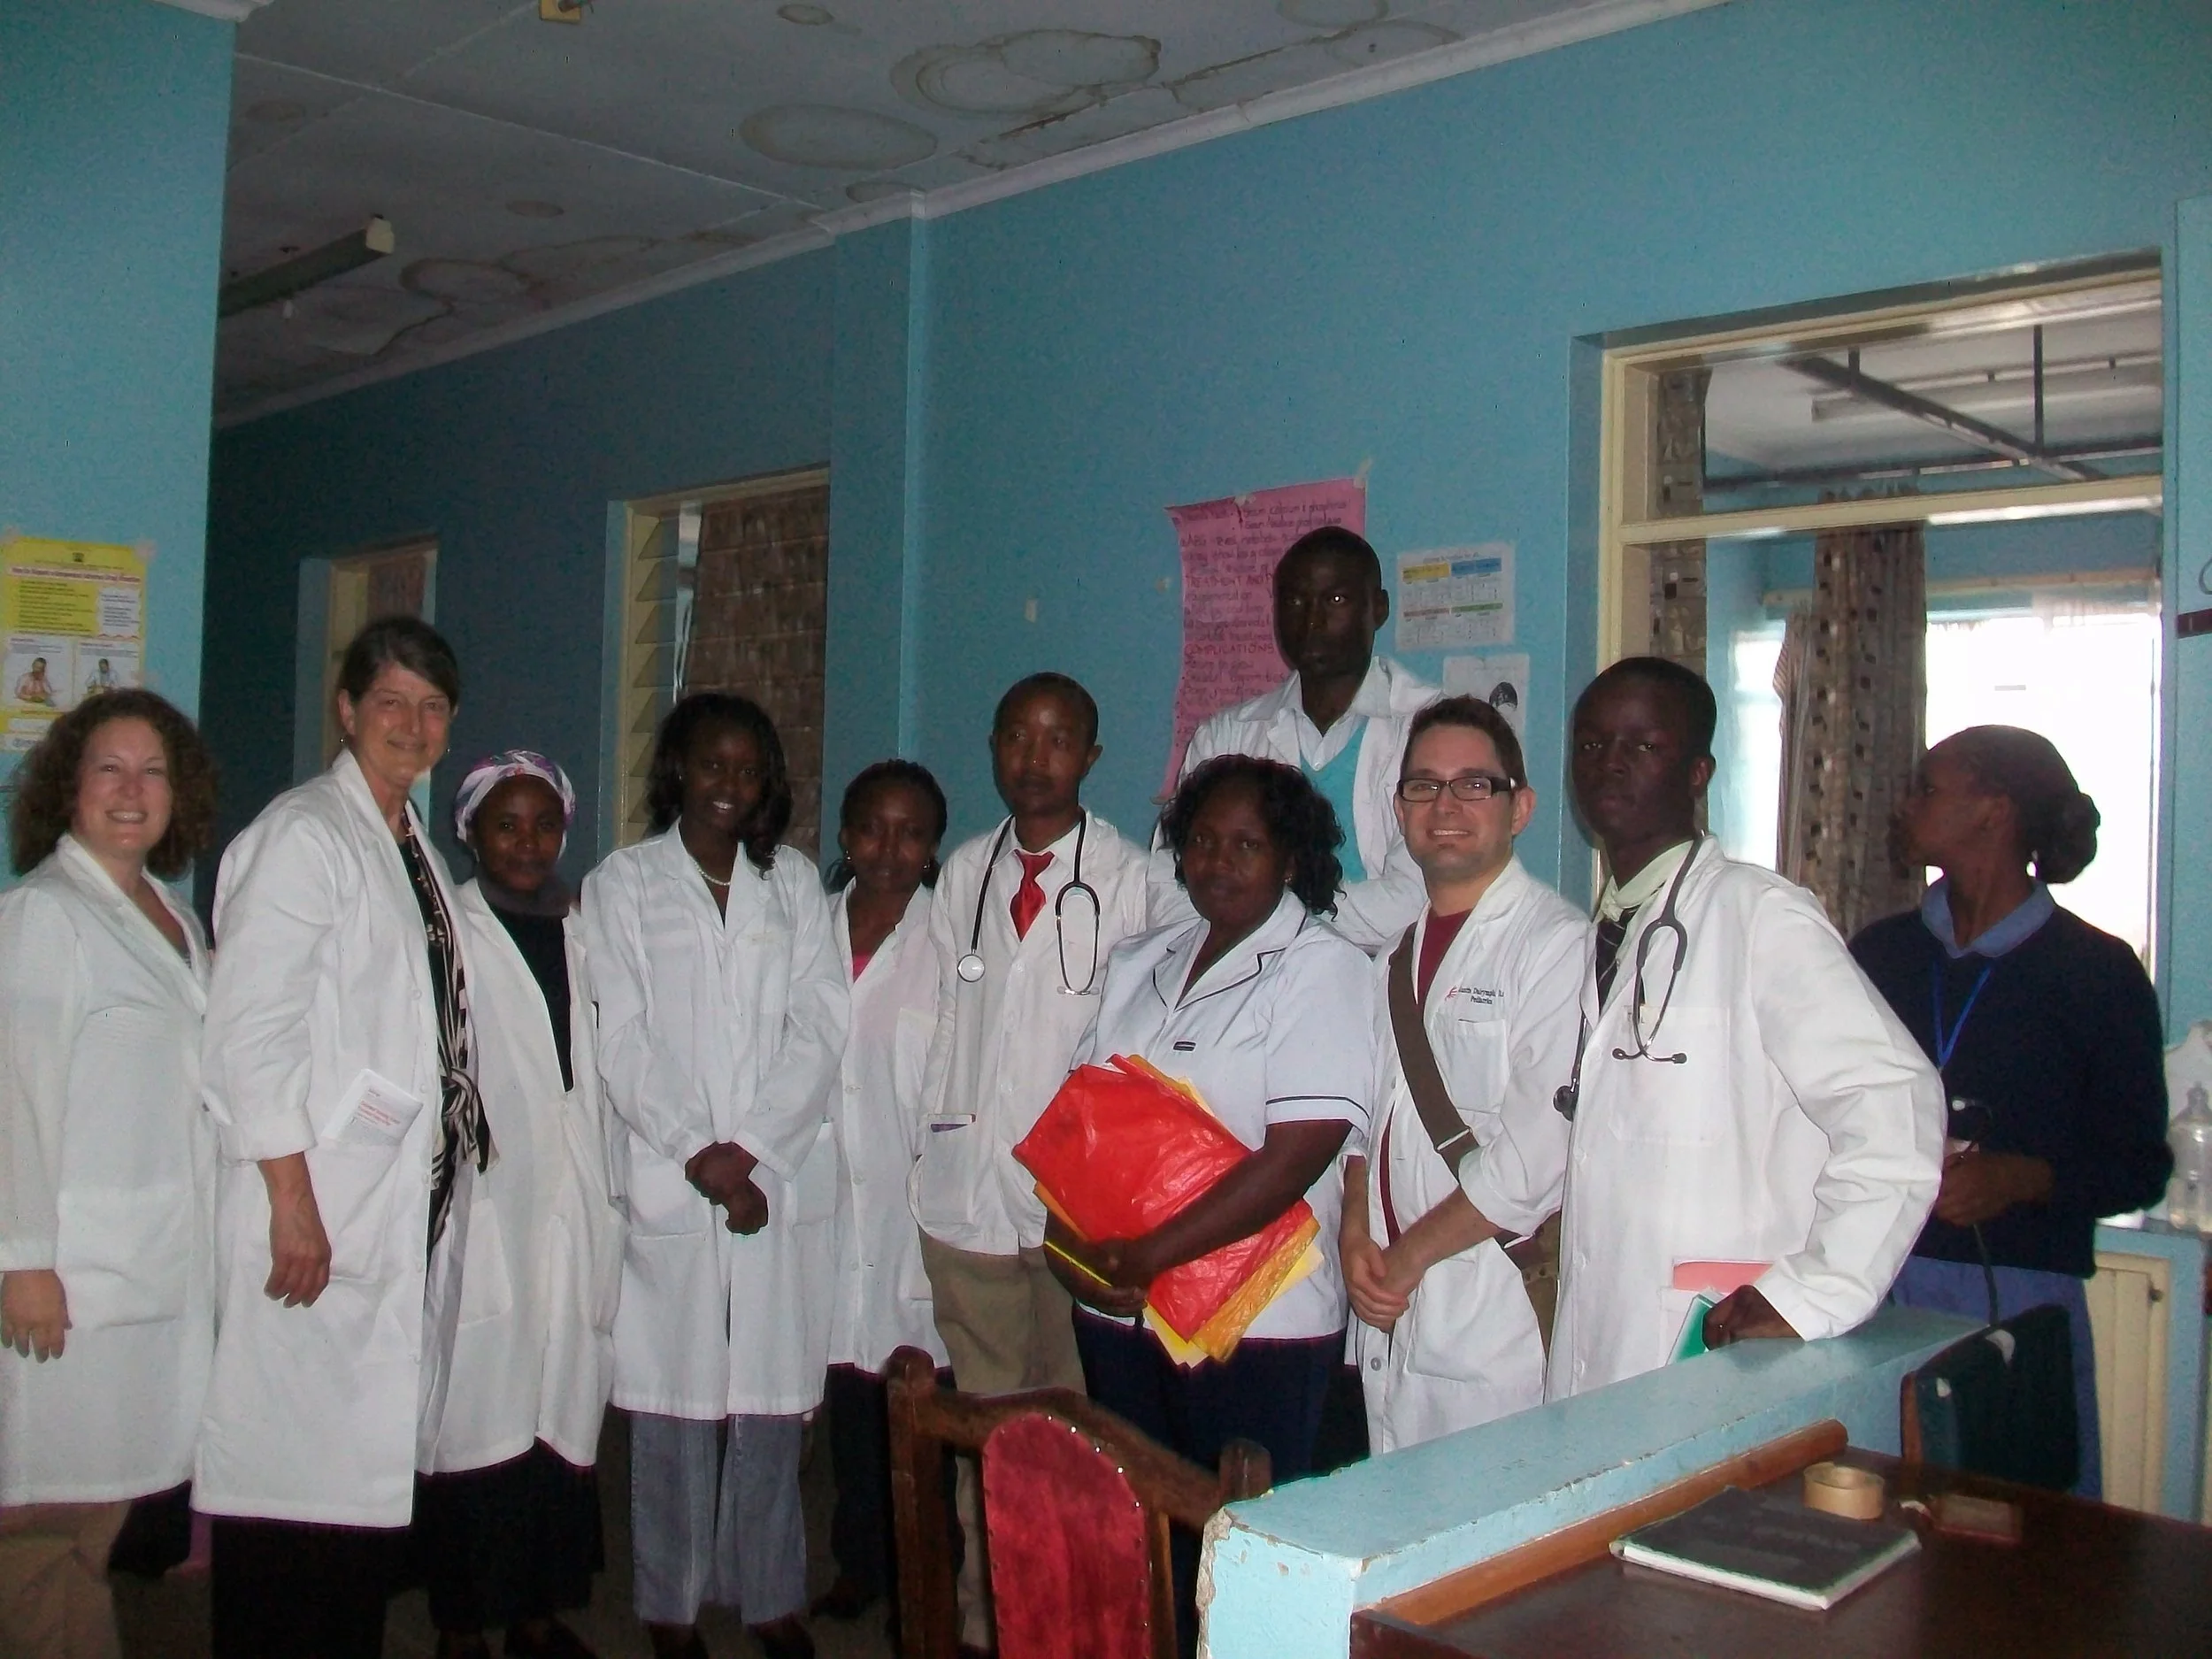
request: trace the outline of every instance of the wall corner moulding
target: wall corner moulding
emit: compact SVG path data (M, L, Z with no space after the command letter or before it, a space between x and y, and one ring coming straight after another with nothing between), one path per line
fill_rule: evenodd
M270 0L156 0L159 4L164 4L195 13L230 22L243 22Z

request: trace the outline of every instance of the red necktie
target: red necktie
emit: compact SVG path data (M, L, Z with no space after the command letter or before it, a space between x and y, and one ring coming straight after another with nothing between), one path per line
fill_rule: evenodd
M1016 853L1023 866L1023 878L1010 902L1010 915L1018 939L1024 938L1032 924L1045 907L1046 897L1038 878L1052 861L1051 852L1033 853L1017 849Z

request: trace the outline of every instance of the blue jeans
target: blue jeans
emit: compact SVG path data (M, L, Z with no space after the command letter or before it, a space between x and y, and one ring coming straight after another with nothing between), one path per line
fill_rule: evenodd
M2083 1279L2065 1273L2001 1266L1994 1269L2001 1318L2008 1318L2037 1305L2055 1304L2066 1310L2071 1340L2081 1466L2074 1494L2095 1500L2101 1497L2101 1456L2095 1379L2095 1356ZM1988 1310L1987 1287L1980 1264L1910 1256L1890 1293L1890 1301L1901 1305L1959 1314L1985 1321Z

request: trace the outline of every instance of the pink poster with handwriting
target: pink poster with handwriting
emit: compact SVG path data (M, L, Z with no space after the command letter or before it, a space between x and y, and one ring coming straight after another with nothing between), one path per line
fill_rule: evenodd
M1308 531L1333 523L1364 534L1364 481L1346 479L1274 488L1167 510L1178 534L1183 567L1183 648L1171 745L1163 789L1164 795L1175 788L1190 737L1207 717L1278 685L1286 672L1272 634L1271 581L1275 566L1289 546Z

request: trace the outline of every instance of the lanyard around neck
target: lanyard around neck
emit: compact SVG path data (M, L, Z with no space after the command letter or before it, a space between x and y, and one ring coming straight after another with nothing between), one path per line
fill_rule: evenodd
M1946 1071L1977 1001L1995 967L1994 959L1985 961L1955 1021L1946 1031L1944 1011L1944 963L1940 960L1932 963L1933 1033L1936 1048L1935 1059L1939 1073Z

